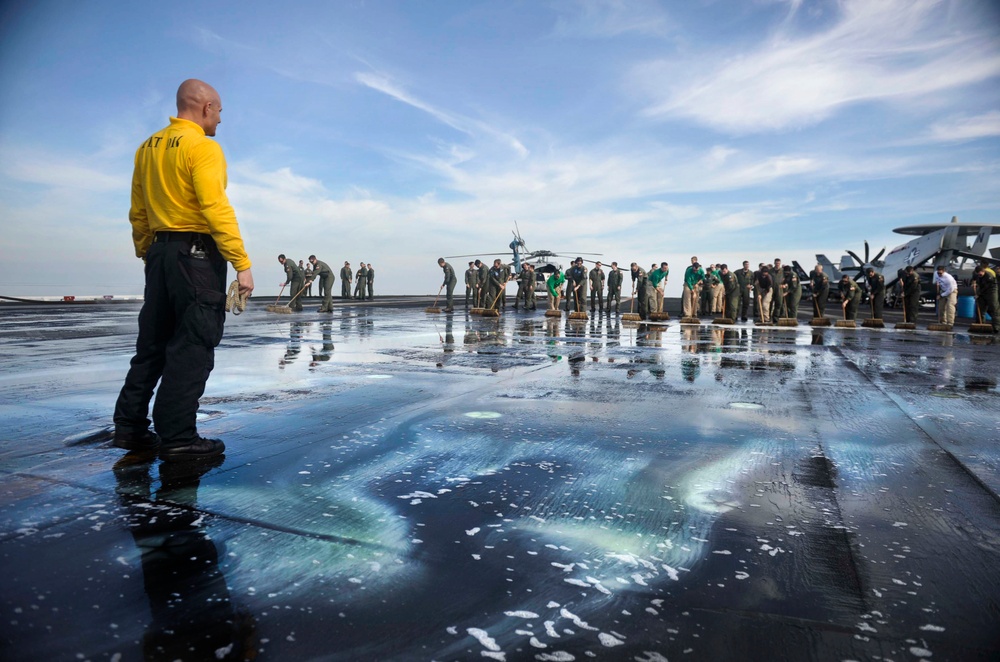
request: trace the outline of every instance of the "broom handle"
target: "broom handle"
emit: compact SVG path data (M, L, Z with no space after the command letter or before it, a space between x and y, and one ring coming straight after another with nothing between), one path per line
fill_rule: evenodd
M301 294L305 291L306 287L304 286L300 289L298 293L297 293L289 300L289 304L290 304Z
M978 321L979 324L983 324L983 321L982 312L978 302L978 296L975 301L976 310Z
M493 309L499 300L499 299L502 293L503 294L505 287L505 283L498 291L497 295L490 306L489 309Z
M636 292L635 284L633 281L632 293L630 301L630 308L629 312L631 315L634 311L635 294Z
M287 282L283 284L282 283L281 291L280 289L279 294L275 301L276 306L281 297L284 289L287 284Z
M432 307L436 307L437 301L444 286L443 283L441 287L440 287L438 292L432 305Z

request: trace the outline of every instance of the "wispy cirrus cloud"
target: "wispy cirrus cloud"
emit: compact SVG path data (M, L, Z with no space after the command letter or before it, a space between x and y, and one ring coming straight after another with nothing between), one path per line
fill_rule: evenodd
M632 80L653 102L643 111L646 116L663 119L680 118L731 133L776 131L819 123L847 105L876 101L904 101L981 82L1000 75L1000 48L992 33L973 25L949 26L946 5L936 0L870 2L866 0L851 0L840 4L841 12L825 30L797 34L788 20L756 50L739 53L721 53L678 60L659 60L638 65L632 73Z
M607 38L630 34L653 36L664 36L670 33L674 26L668 15L659 4L650 0L581 0L555 4L555 9L559 14L553 32L558 37L595 38Z
M5 156L0 171L5 177L17 182L40 185L53 189L65 189L92 192L102 192L128 190L129 174L112 172L105 163L97 163L92 156L68 153L59 153L31 148L21 148L14 146L4 146L2 150Z
M354 79L360 84L428 114L453 129L472 137L488 136L516 152L521 157L527 156L530 152L517 138L482 121L470 118L460 114L444 110L413 95L386 75L372 72L357 72Z
M923 139L929 142L960 142L1000 136L1000 111L993 111L977 115L969 116L965 115L951 117L935 123L928 130Z

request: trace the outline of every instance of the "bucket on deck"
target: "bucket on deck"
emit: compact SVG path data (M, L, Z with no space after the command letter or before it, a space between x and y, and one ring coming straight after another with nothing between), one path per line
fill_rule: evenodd
M956 317L963 318L974 318L976 314L975 309L975 297L971 296L960 296L957 298Z

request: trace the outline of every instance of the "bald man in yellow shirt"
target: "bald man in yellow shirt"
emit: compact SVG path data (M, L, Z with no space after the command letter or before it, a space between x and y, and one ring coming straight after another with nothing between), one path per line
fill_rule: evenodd
M215 136L222 108L218 91L200 80L184 80L177 92L177 117L141 144L135 155L129 216L136 256L144 260L146 282L135 353L114 410L114 445L129 450L151 450L159 447L160 457L167 462L220 455L226 447L221 440L203 438L197 433L196 412L209 375L214 366L214 349L222 339L225 311L227 262L235 267L240 294L249 296L254 287L250 260L245 250L235 214L226 194L227 177L225 157L220 146L208 136ZM152 414L156 435L149 428L148 405L159 382Z

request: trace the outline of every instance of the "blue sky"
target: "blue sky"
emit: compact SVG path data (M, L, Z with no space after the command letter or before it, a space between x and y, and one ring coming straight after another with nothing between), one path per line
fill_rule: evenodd
M377 292L434 293L440 282L437 256L505 250L516 220L530 249L604 253L604 260L672 263L668 295L679 295L680 271L692 253L707 261L812 260L817 251L830 255L902 243L895 226L949 221L1000 223L1000 13L995 2L758 0L670 2L613 1L449 2L33 2L7 1L0 8L0 214L3 229L0 292L7 294L131 294L142 290L141 262L133 257L127 218L132 152L173 114L174 90L185 77L201 78L220 90L224 111L217 137L229 161L229 193L241 224L260 294L275 294L282 279L277 252L299 259L314 253L332 265L363 260L377 266Z

